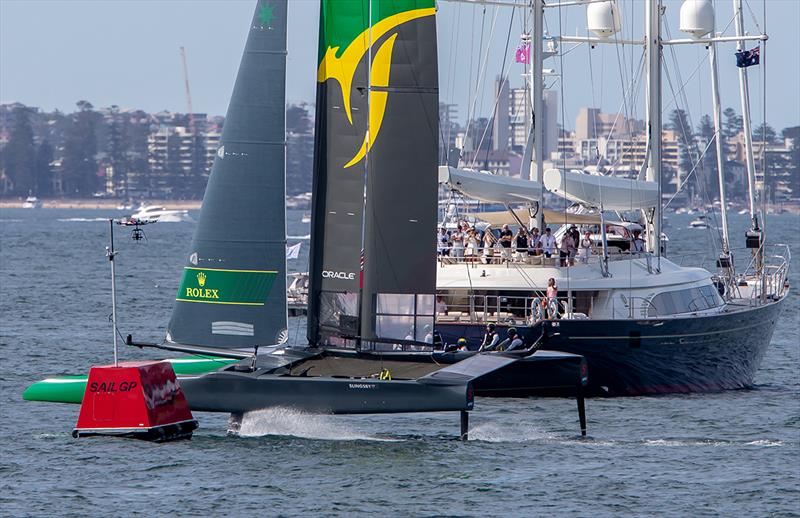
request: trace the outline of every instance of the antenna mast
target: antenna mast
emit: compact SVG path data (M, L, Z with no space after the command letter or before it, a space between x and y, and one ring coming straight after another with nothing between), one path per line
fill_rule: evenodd
M189 128L192 135L196 134L195 128L195 124L192 105L188 72L188 68L185 48L181 45L180 52L182 62L182 66L187 104L189 123Z

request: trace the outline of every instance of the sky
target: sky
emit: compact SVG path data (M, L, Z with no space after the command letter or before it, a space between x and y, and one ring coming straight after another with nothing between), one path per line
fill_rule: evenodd
M116 105L153 111L187 111L179 49L186 47L194 112L225 115L254 4L254 0L0 0L0 103L18 102L48 110L74 111L76 101L86 99L97 107ZM437 19L441 101L458 105L462 123L471 112L478 116L490 116L494 103L493 79L501 73L508 74L512 86L522 86L522 65L513 63L513 53L523 29L524 12L505 7L477 6L440 1ZM546 60L544 66L562 74L548 80L563 100L557 120L572 129L579 107L592 105L611 113L625 112L634 117L644 118L643 85L639 85L635 103L621 94L636 76L641 52L637 46L599 45L594 49L563 43L564 57ZM766 30L770 36L762 66L749 68L753 125L765 119L777 129L800 124L800 0L766 0ZM701 44L667 48L663 103L665 114L677 106L688 109L693 123L712 109L707 51ZM317 0L289 0L287 102L314 102L319 4ZM721 103L740 111L737 70L734 64L734 44L719 45ZM586 6L547 9L546 27L551 34L586 34ZM621 38L640 38L643 32L643 0L619 0L624 26ZM746 29L753 33L764 27L763 0L746 0ZM716 0L717 29L733 36L732 0ZM679 0L666 0L665 36L685 37L678 29ZM766 110L762 74L766 68ZM676 105L674 91L682 92Z

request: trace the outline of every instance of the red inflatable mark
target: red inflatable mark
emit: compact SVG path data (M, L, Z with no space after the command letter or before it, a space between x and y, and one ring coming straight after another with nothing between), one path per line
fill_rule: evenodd
M98 435L108 435L130 437L158 441L189 438L198 424L192 415L187 402L169 362L123 362L116 367L112 365L91 367L77 424L73 432L74 437Z

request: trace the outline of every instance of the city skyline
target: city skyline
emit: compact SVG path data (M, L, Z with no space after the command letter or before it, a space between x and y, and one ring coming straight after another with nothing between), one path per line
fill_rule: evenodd
M181 1L103 3L84 1L63 2L2 0L0 8L0 103L19 102L49 110L72 111L77 100L86 99L98 107L116 105L150 111L187 111L178 48L187 48L194 111L218 115L225 113L244 39L241 23L251 15L252 0L208 1L189 4ZM440 101L459 105L458 120L463 123L468 113L490 118L494 101L492 85L504 62L512 87L521 85L522 66L510 62L522 28L521 15L511 22L511 9L481 8L441 2L439 20ZM800 67L786 65L796 62L800 46L793 27L800 24L800 2L776 0L767 4L769 42L766 61L769 92L766 102L766 121L777 129L800 124ZM619 84L627 72L614 63L618 49L599 47L592 52L593 82L584 77L589 63L587 49L569 53L563 58L564 85L555 84L564 105L557 121L569 129L580 107L589 105L614 114L621 104ZM289 9L289 44L287 101L313 103L315 92L317 1L293 0ZM694 122L712 109L701 45L677 49L675 61L687 84L688 106ZM740 110L732 45L719 47L723 105ZM583 7L558 13L548 9L548 27L572 34L585 24ZM754 125L762 122L761 68L751 68L751 98ZM622 2L624 27L632 37L637 35L626 15L633 19L642 14L640 4ZM683 36L677 30L678 1L667 1L667 24L674 38ZM717 2L718 25L727 23L731 8L728 2ZM488 56L478 49L482 25L485 42L491 40ZM473 90L481 61L486 62L477 96ZM665 79L665 112L673 108L669 86ZM630 106L627 111L635 118L644 118L642 107ZM667 67L675 65L670 54ZM504 51L508 35L510 51Z

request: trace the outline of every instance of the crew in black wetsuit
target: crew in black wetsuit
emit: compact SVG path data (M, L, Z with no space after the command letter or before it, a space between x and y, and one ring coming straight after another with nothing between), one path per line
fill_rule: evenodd
M481 345L478 351L486 351L493 350L496 346L500 340L500 337L496 330L495 324L489 323L486 327L486 333L484 337Z

